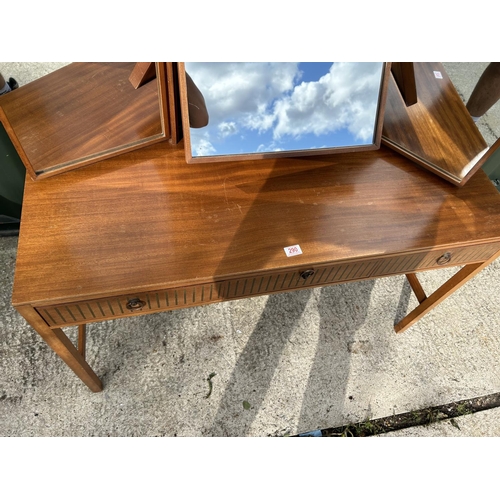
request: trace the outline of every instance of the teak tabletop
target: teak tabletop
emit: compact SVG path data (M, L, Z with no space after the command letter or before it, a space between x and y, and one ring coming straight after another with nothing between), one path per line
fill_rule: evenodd
M458 188L424 170L386 147L365 153L210 164L186 164L182 146L164 142L49 179L26 182L12 303L92 390L101 390L100 381L84 360L84 348L75 349L58 327L126 315L164 310L259 294L406 273L421 304L417 312L398 327L405 329L497 256L500 248L500 194L481 170L464 187ZM436 294L426 298L412 273L444 265L465 265L457 278ZM302 253L288 258L284 248L299 244Z
M163 143L47 180L35 182L27 178L13 298L14 304L33 304L61 300L79 300L155 288L161 288L294 266L309 266L328 262L462 245L471 242L500 241L500 195L481 171L463 188L454 187L417 167L410 161L384 147L378 151L316 158L193 165L186 165L182 147ZM299 244L303 254L287 258L284 247Z

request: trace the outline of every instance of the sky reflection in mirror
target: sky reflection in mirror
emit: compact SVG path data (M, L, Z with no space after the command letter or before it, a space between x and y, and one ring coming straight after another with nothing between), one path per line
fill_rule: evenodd
M289 151L369 145L374 143L379 97L381 90L383 63L374 62L268 63L215 63L185 62L185 69L203 95L209 116L209 124L203 128L190 128L192 156L196 157Z

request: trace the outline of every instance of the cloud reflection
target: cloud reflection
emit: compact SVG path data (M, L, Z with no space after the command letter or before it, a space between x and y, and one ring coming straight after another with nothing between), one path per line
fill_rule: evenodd
M210 124L203 129L191 129L192 152L194 156L204 156L230 154L241 154L262 151L295 150L368 144L372 144L376 118L383 63L186 63L186 70L203 94L210 117Z

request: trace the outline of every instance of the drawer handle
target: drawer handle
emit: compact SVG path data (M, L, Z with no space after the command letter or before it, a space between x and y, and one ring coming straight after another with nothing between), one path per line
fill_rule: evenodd
M311 269L301 272L300 277L305 280L307 279L313 275L314 275L315 271Z
M451 259L452 255L450 252L447 252L437 259L437 264L439 265L443 265L449 263Z
M137 298L134 298L127 301L126 307L128 310L135 311L141 310L145 306L145 302Z

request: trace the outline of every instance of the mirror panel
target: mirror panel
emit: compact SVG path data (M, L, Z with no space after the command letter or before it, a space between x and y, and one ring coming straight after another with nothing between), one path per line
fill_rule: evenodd
M388 78L388 64L380 62L356 63L309 62L303 63L213 63L188 62L178 64L184 137L187 162L210 161L319 154L379 148L380 143L382 117Z
M114 63L72 63L27 84L7 94L0 99L11 140L21 148L20 154L33 178L46 177L98 161L169 137L168 115L166 108L165 63L155 63L153 71L157 77L146 81L136 88L130 78L136 68L136 63L123 62Z
M418 62L413 64L417 102L411 105L406 105L396 79L390 78L382 139L382 143L430 171L457 186L463 186L488 159L495 148L489 149L456 89L444 69L441 62Z

